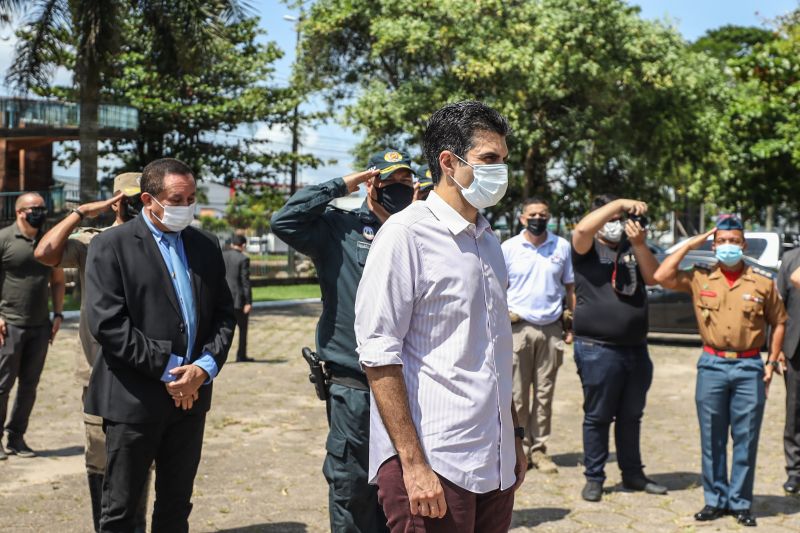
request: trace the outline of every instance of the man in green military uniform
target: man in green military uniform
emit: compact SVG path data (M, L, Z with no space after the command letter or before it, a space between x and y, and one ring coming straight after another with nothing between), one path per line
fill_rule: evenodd
M732 514L739 524L748 527L756 526L756 520L751 511L758 439L766 400L766 393L781 352L787 315L770 271L747 265L742 258L746 245L742 223L737 217L725 216L720 218L714 230L694 238L663 261L653 277L665 288L690 293L704 347L697 365L696 403L701 435L702 473L705 507L693 516L699 521L714 520L726 514ZM689 251L698 248L713 234L713 250L719 262L712 268L697 266L687 271L679 271L680 263ZM766 342L768 325L774 328L766 367L760 356L760 349ZM733 440L732 465L729 479L727 469L727 443L729 431Z
M72 209L69 214L42 237L34 252L34 257L42 264L67 268L77 268L81 291L85 286L85 268L90 241L104 230L96 227L78 227L84 219L92 219L112 209L116 215L114 225L122 224L138 215L141 208L140 185L141 172L129 172L117 175L113 181L114 196L109 199L84 204ZM106 461L105 437L102 426L103 418L83 412L85 435L85 462L95 531L99 530L102 490ZM82 388L82 408L92 369L98 355L99 345L90 334L84 306L85 298L81 296L79 339L82 349L76 352L76 379ZM144 533L146 529L146 515L149 481L145 486L137 513L135 533Z
M372 241L379 228L389 217L411 203L413 192L412 172L409 155L392 149L374 154L370 160L370 169L299 190L272 218L271 227L276 236L314 261L321 288L323 309L317 328L317 351L331 375L328 404L330 430L326 444L327 452L323 472L329 484L329 507L331 530L337 533L362 533L387 531L386 520L378 503L376 488L368 484L369 430L369 391L365 375L359 364L354 329L356 292ZM333 200L357 191L361 183L366 183L367 195L362 208L349 212L327 205Z

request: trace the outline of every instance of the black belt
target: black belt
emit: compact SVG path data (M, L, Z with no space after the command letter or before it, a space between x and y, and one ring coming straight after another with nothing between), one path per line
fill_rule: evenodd
M330 383L339 385L354 389L369 392L369 387L366 377L358 378L351 376L339 376L332 374L329 379Z

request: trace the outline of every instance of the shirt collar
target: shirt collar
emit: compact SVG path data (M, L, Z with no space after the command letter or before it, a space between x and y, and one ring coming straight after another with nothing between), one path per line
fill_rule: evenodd
M474 226L475 237L481 236L484 231L491 228L485 217L478 213L477 218L477 223L474 225L465 219L451 206L432 190L426 200L426 204L436 218L445 224L448 229L454 236Z
M547 230L547 237L545 241L541 245L537 246L532 244L525 236L526 229L524 227L519 234L520 238L523 240L524 244L528 245L536 249L540 249L552 243L556 243L557 236L551 231Z
M16 218L13 223L14 227L14 233L15 237L22 238L30 242L34 242L38 240L42 233L42 229L38 229L36 234L31 238L24 234L20 228Z
M173 233L168 233L164 232L155 226L155 224L151 221L149 216L143 210L140 214L143 218L146 224L157 242L159 242L163 239L169 240L171 242L176 242L176 237L172 236L179 236L179 234Z

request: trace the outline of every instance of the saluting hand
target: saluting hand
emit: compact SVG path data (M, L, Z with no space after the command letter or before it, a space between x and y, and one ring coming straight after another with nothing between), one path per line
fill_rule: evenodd
M93 218L104 212L110 210L112 205L120 200L124 195L121 191L118 194L109 199L85 204L78 207L78 210L87 218Z
M696 250L700 248L704 244L708 238L716 232L716 226L710 230L702 234L697 235L691 238L686 245L689 250Z
M413 184L413 191L412 202L418 201L420 198L420 186L418 182L417 182Z
M343 179L348 189L348 192L352 193L357 191L360 184L364 183L379 175L380 171L376 169L370 169L368 170L354 173L344 177Z

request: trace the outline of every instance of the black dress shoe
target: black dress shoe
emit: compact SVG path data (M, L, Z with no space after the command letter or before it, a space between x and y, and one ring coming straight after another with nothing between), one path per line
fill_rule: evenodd
M747 527L756 527L757 525L756 519L751 513L749 509L744 510L732 510L731 515L735 517L738 524Z
M715 520L724 516L727 514L727 510L723 509L707 505L701 510L694 515L694 519L698 521L708 521Z
M643 491L649 494L660 495L665 495L668 491L667 487L659 484L644 476L641 477L623 478L622 484L625 489L636 491Z
M29 458L36 457L36 452L29 447L25 442L22 436L13 436L9 435L6 450L8 454L16 455L23 458Z
M245 356L246 357L241 358L237 358L236 360L237 364L239 362L253 362L254 360L253 358Z
M584 500L592 502L598 502L602 499L603 486L601 482L595 481L587 481L585 486L582 491L581 495Z
M800 490L800 477L790 476L787 481L783 484L783 488L786 493L791 494L797 494Z

